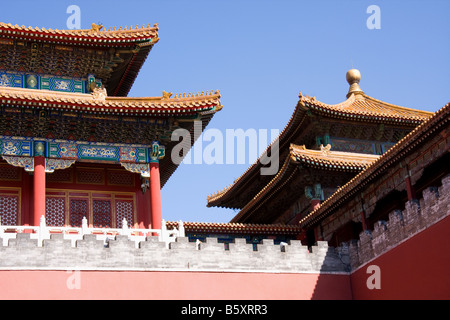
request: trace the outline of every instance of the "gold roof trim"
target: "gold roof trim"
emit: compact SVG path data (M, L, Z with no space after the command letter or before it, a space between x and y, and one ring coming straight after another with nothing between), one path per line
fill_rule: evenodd
M331 145L325 146L321 145L321 150L306 149L305 145L300 145L291 144L290 149L290 153L283 165L276 175L247 203L231 221L234 222L241 218L256 205L261 206L264 201L264 197L268 194L279 190L295 176L295 163L301 161L307 165L325 170L346 171L362 171L379 158L379 156L366 154L343 152L335 151L331 151Z
M360 71L356 69L352 69L347 72L346 76L347 82L348 82L350 86L349 91L347 95L347 99L351 94L356 94L363 93L363 92L360 87L359 84L361 77Z
M328 210L332 209L334 204L338 203L345 195L349 195L357 189L364 185L363 182L368 180L369 181L375 177L381 172L386 172L387 165L389 162L398 161L398 159L405 156L404 151L412 148L418 145L424 140L420 137L424 135L427 136L430 131L436 130L436 125L441 124L442 127L447 122L450 111L450 102L436 112L429 119L418 126L372 163L364 170L359 173L344 185L340 187L327 199L317 208L308 214L298 222L300 226L304 226L305 224L312 223Z
M348 166L367 167L381 156L378 155L357 153L337 151L331 151L331 145L325 146L321 145L321 150L306 149L304 145L299 146L291 143L290 150L290 154L293 161L305 160L309 160L313 161L317 163L321 163L333 165Z
M303 161L310 164L310 165L317 166L327 165L330 170L339 169L362 170L367 167L380 157L379 155L334 151L331 150L331 145L321 146L321 150L316 150L308 149L303 145L299 145L291 144L289 157L292 162L296 162ZM236 179L233 184L231 184L207 197L207 201L210 202L219 198L231 188L238 179ZM254 198L256 198L272 183L278 179L283 167L272 180L269 184L262 188Z
M408 126L416 126L430 118L435 113L431 112L408 108L388 103L371 97L365 94L358 85L361 77L359 72L355 68L352 72L348 72L347 79L350 85L350 89L351 93L346 100L340 103L332 105L321 102L315 98L299 92L299 100L287 124L276 139L280 144L284 144L283 139L299 128L305 119L305 112L312 111L319 112L327 116L348 119L355 122L376 121L383 123L394 123L398 124L406 122ZM212 203L222 198L231 190L244 181L246 176L259 169L261 154L260 157L250 166L230 185L218 192L216 192L207 197L208 206ZM266 152L273 143L273 142L266 148ZM355 82L357 86L351 87Z
M361 77L359 70L355 69L350 69L345 76L350 86L346 100L337 104L327 104L319 101L314 97L299 93L299 104L304 108L325 112L331 116L337 116L344 117L359 121L374 118L380 121L384 121L389 120L393 121L402 120L412 121L418 124L432 116L433 112L426 111L403 107L382 101L374 98L364 93L359 85Z
M304 107L326 112L332 115L340 115L348 117L355 117L352 119L365 119L365 117L377 118L380 120L393 120L398 119L422 122L430 117L435 113L432 112L402 107L379 100L360 92L359 94L351 93L347 100L338 104L330 105L317 100L304 94L301 94L299 103Z
M217 91L211 94L181 98L147 97L108 97L103 89L101 92L105 96L98 96L98 92L89 94L79 93L68 93L46 90L41 90L7 87L0 87L0 101L5 100L6 103L9 99L28 100L32 100L40 106L45 107L45 104L59 103L74 104L89 107L107 107L119 110L126 110L127 108L152 109L156 108L161 109L182 109L189 108L201 111L205 104L213 104L218 109L222 108L220 101L220 93Z
M0 29L7 29L11 36L10 32L20 32L19 36L24 36L23 32L38 33L53 34L59 36L83 36L103 38L118 38L122 39L129 38L136 38L157 37L159 28L158 29L158 24L154 24L151 28L149 23L146 27L144 24L141 28L136 25L135 29L131 25L129 29L120 27L119 27L117 31L115 26L112 31L110 26L108 30L107 30L100 25L93 23L91 29L50 29L34 27L29 26L29 27L14 25L7 23L0 22Z

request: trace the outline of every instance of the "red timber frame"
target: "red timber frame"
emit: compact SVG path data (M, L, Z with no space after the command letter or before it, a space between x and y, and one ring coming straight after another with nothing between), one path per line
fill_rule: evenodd
M2 225L39 225L41 215L45 215L47 226L81 226L81 220L85 215L89 225L97 227L121 228L124 217L130 227L147 228L153 225L151 197L151 189L141 189L142 182L140 174L127 171L119 165L92 163L76 163L67 169L56 170L52 173L39 172L39 162L35 156L35 172L27 172L22 168L13 166L0 161L0 216ZM36 206L43 208L42 212L36 212ZM158 229L161 224L153 226ZM159 213L159 224L161 218ZM159 199L159 209L161 204Z

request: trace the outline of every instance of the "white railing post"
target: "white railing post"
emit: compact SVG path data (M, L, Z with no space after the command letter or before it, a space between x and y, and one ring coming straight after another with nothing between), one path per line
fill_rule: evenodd
M89 234L89 230L86 217L83 217L82 220L82 226L81 230L82 236L86 234Z
M122 222L122 235L129 235L130 233L130 231L128 227L126 219L124 218Z
M165 241L167 236L167 230L166 223L164 219L162 219L161 224L161 232L159 236L159 241Z
M3 237L4 231L4 230L1 226L1 216L0 219L0 239L3 239L2 244L2 246L6 246L8 245L7 240Z
M178 236L181 237L185 237L185 229L182 221L180 220L178 223Z
M38 236L38 246L41 247L42 247L43 241L46 237L47 238L49 232L48 231L46 225L45 217L43 214L40 219L40 224L38 230L37 228Z
M85 234L92 234L94 228L88 226L88 222L86 217L82 218L81 228L77 227L61 227L57 226L47 227L46 222L45 215L41 215L39 226L32 226L28 227L20 226L2 226L0 221L0 245L7 246L10 238L16 237L16 233L5 233L5 230L10 229L15 229L17 233L21 233L25 230L29 230L32 231L29 238L38 240L38 246L43 247L43 240L50 239L50 231L61 232L64 239L70 239L72 242L72 246L75 246L77 240L82 240ZM127 235L130 240L134 240L138 248L138 241L145 241L146 236L153 234L158 234L158 240L166 243L167 247L170 242L176 241L176 237L185 237L185 231L183 223L180 219L178 223L178 227L168 231L165 220L161 220L161 229L134 229L129 227L126 219L123 219L121 228L105 228L95 229L98 240L113 239L115 237L108 236L108 232L123 235ZM96 232L101 230L102 234Z

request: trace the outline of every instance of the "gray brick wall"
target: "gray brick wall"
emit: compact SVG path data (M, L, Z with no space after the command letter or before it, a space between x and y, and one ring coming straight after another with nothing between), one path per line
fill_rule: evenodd
M338 252L333 248L329 248L326 242L321 242L309 252L307 247L301 245L300 241L292 241L285 246L275 245L272 240L263 240L262 244L257 244L257 250L254 251L252 245L246 243L245 239L238 239L229 245L229 250L225 250L224 243L218 243L217 238L208 238L202 243L189 242L187 237L181 237L167 247L164 242L159 242L157 237L147 237L145 241L140 242L137 249L135 243L126 236L117 236L106 245L103 241L97 240L95 235L85 235L83 239L76 242L76 246L71 246L71 241L64 239L62 234L53 234L50 239L44 241L42 247L37 246L37 240L30 239L30 233L17 234L17 238L9 240L8 246L0 246L0 269L72 269L89 270L97 269L108 270L169 270L216 271L281 272L348 272L348 264L342 262L344 254Z
M446 217L450 214L450 174L442 179L442 184L439 188L431 187L423 191L423 195L422 199L409 201L405 204L405 211L396 210L390 213L388 221L380 221L375 224L373 231L365 231L361 233L358 241L353 241L344 244L336 251L346 253L353 270L393 248L403 241L411 237Z

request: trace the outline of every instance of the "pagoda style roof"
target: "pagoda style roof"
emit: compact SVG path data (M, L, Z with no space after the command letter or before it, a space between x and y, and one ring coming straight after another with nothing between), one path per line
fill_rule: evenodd
M197 233L220 234L228 234L251 235L299 235L302 230L299 226L295 225L271 224L255 224L233 223L215 223L193 222L182 222L186 233ZM165 226L169 229L178 228L178 222L174 221L167 221Z
M173 96L169 93L163 92L162 96L156 97L141 97L137 98L129 97L108 97L105 90L97 89L92 94L74 93L69 93L45 90L28 89L9 87L0 87L0 100L2 104L15 105L30 108L36 108L52 110L71 111L98 114L123 115L156 116L192 116L199 112L216 111L221 110L220 95L219 91L202 93L190 93L182 98L181 94Z
M177 128L187 129L193 136L194 126L194 120L200 120L202 124L202 131L206 127L216 112L222 109L219 91L202 93L175 94L163 91L162 96L137 98L127 97L108 97L105 90L100 88L94 90L92 94L69 93L45 90L28 89L9 87L0 87L0 101L2 105L2 111L7 115L13 115L13 117L2 117L0 124L0 130L3 135L28 136L27 130L41 130L36 127L23 125L23 123L35 123L33 116L42 110L52 114L51 119L47 118L46 127L55 139L73 139L68 137L71 132L75 135L75 139L84 141L95 131L97 135L95 142L106 142L113 138L115 142L138 143L149 143L154 139L159 139L165 146L168 154L178 142L170 140L170 133ZM161 187L165 184L178 166L168 156L160 160L161 180ZM21 118L15 116L21 109L25 112ZM190 146L194 143L192 138Z
M116 28L106 30L100 25L93 23L91 29L69 29L71 30L31 27L14 25L7 23L0 22L0 38L20 40L32 40L50 43L69 44L80 44L97 47L104 46L132 46L139 42L148 42L158 38L158 24L139 27L138 25L129 27L125 26L124 28L120 27L116 30Z
M15 71L80 78L86 77L91 74L100 79L107 90L109 96L126 96L131 88L138 73L154 44L158 42L158 25L148 26L113 29L103 30L103 26L92 24L92 29L72 30L64 30L29 27L0 23L0 70ZM9 59L13 55L16 59Z
M310 168L314 170L333 172L353 172L358 173L366 168L380 156L374 155L344 152L330 151L330 146L324 147L322 146L321 150L314 150L306 149L305 146L299 146L291 144L289 156L285 160L279 172L271 179L269 183L260 190L242 209L230 222L242 222L251 214L255 212L264 205L267 201L298 175L302 175L303 168ZM221 196L219 193L215 196Z
M192 135L195 120L201 121L203 131L216 112L222 109L219 91L202 93L174 94L163 91L161 96L151 97L126 97L150 51L159 40L157 24L153 25L107 29L100 25L93 23L91 29L75 30L63 30L29 27L0 23L0 93L1 111L5 116L0 119L0 131L2 135L24 137L36 136L54 139L108 143L149 144L155 139L164 144L167 154L179 142L171 140L171 133L178 128L188 130ZM178 166L168 156L160 160L161 183L162 187Z
M307 167L329 170L346 171L356 171L358 172L366 168L375 160L379 158L379 156L375 155L355 153L334 151L330 151L330 146L324 147L322 146L321 150L316 150L306 149L305 145L299 146L291 143L290 152L282 167L278 172L271 180L253 199L254 200L274 185L280 182L282 177L284 177L289 168L289 170L295 169L300 164L301 164ZM207 197L208 202L214 202L226 195L229 190L234 185L230 185L224 189Z
M387 103L369 96L361 92L362 93L353 93L344 101L338 104L332 105L317 101L314 97L310 97L306 95L299 94L299 106L305 109L317 114L335 118L355 121L370 122L375 122L388 124L393 123L419 124L431 116L433 112L412 109Z
M448 125L450 118L450 102L417 127L365 169L341 187L327 199L316 209L298 222L301 227L308 227L313 225L325 217L331 214L334 210L373 180L382 174L394 164L400 161L410 152L422 144L424 140L438 130L442 130L443 126Z
M412 109L384 102L366 95L359 86L360 75L358 70L352 69L347 74L347 81L351 85L346 100L338 104L327 104L319 101L315 98L300 93L298 102L288 122L276 140L269 145L263 154L270 151L274 143L278 141L280 157L284 156L289 153L290 143L305 144L304 137L313 133L307 131L308 124L312 116L333 120L352 126L358 124L362 126L367 124L388 125L392 127L404 128L410 131L433 115L433 112ZM208 207L215 206L233 208L241 208L257 194L257 193L245 195L251 185L253 190L261 190L270 180L260 175L260 170L263 166L259 157L246 171L229 186L214 195L207 197Z
M290 157L293 162L297 164L329 170L350 171L360 171L366 168L374 161L380 157L377 155L365 154L349 152L331 151L331 146L329 145L325 147L321 146L321 150L314 150L306 149L305 145L299 146L291 143L290 152Z

